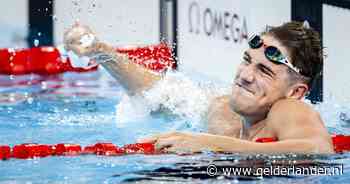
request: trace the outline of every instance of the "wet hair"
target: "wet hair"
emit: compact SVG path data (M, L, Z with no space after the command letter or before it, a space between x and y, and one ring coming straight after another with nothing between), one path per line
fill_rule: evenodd
M292 77L292 79L301 80L309 86L310 90L314 81L321 73L322 68L323 64L323 51L320 38L319 33L309 26L301 22L292 21L292 22L285 23L280 26L275 27L267 26L267 30L261 34L264 35L268 35L273 37L279 41L289 52L289 56L291 60L292 64L300 70L300 75L290 69L288 70Z

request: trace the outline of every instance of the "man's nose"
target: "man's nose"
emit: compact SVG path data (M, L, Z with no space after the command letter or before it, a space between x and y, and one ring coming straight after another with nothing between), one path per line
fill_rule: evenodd
M247 66L241 71L240 76L241 82L248 83L248 84L253 82L255 78L255 71L253 66L252 65L248 65L250 66Z

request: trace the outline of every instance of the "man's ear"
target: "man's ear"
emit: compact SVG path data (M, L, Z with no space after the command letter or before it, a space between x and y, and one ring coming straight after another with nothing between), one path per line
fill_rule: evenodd
M300 100L305 96L309 89L308 85L303 83L299 83L295 84L290 88L288 93L287 94L287 98L290 98Z

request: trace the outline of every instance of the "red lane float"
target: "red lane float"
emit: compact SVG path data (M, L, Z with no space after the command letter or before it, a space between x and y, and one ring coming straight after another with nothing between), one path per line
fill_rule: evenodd
M347 135L334 135L333 134L332 139L334 150L336 153L340 153L349 152L350 150L350 135L346 136ZM278 141L277 138L271 137L268 137L264 138L257 138L255 142L263 143L274 142Z
M72 67L71 63L69 58L61 57L61 56L57 48L53 47L34 47L36 48L24 49L16 49L18 50L10 49L0 49L0 74L14 75L31 74L29 73L43 74L45 75L62 73L67 71L76 72L83 72L92 71L97 69L96 67L89 69L74 67Z
M12 153L12 157L21 159L25 159L37 157L44 157L52 155L54 152L54 150L52 146L48 145L44 145L38 144L29 143L27 144L15 145L13 148Z
M119 53L128 55L129 59L130 59L139 64L144 66L145 67L154 71L161 72L169 68L175 69L176 67L176 63L172 56L172 54L171 50L166 44L162 43L160 44L151 46L143 47L132 47L118 48L115 50Z
M264 143L270 142L274 142L278 141L278 139L273 137L268 137L264 138L259 138L255 140L255 142Z
M4 145L0 145L0 159L3 160L9 159L11 156L11 150L10 146Z
M129 154L156 154L156 152L153 144L149 143L143 143L129 144L122 147L118 147L112 143L97 143L94 145L89 145L83 148L77 144L68 144L62 143L54 145L48 145L32 143L28 143L24 144L16 145L12 148L12 153L11 151L11 147L7 145L0 145L0 159L4 160L12 158L23 159L28 159L45 157L50 156L74 156L87 154L91 154L109 156L115 156Z
M4 160L12 158L24 159L45 157L50 156L73 156L77 155L90 154L110 156L116 156L130 154L156 154L160 153L155 150L154 144L150 143L144 143L128 144L122 147L118 147L112 143L97 143L93 145L89 145L83 148L77 144L62 144L51 145L37 144L25 144L15 145L12 149L12 153L10 146L4 145L0 145L0 159ZM342 153L350 151L350 136L340 135L333 135L332 138L334 149L336 153ZM256 140L256 142L265 143L279 141L275 138L268 137L266 138L260 138Z
M123 149L122 149L111 143L98 143L93 147L95 147L95 151L97 152L94 152L98 155L108 155L106 156L112 155L110 156L115 155L119 155L124 154L124 153Z
M135 144L129 144L124 146L123 148L124 152L128 154L135 153L152 154L156 153L154 145L149 143L137 143Z
M55 146L55 150L54 154L57 155L61 156L65 155L70 156L79 155L81 153L82 149L80 145L74 144L66 144L60 143L62 144L58 144Z
M61 56L58 49L54 47L33 47L35 48L23 49L0 49L0 74L13 75L31 74L30 73L49 75L52 74L57 74L65 72L87 72L96 70L98 66L90 68L73 67L69 58ZM164 44L152 45L154 46L141 47L117 48L115 52L128 55L129 59L152 70L159 72L163 71L167 68L175 68L175 62L172 56L170 48Z
M333 146L334 144L334 149L336 153L341 153L350 151L350 136L340 135L334 135L333 137L332 135Z

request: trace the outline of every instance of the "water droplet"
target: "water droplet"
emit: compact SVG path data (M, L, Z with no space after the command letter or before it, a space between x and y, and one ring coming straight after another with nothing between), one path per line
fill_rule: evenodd
M75 1L72 1L73 5L78 6L79 4L77 0L73 0Z
M8 48L8 52L15 53L15 49L13 48Z
M11 93L9 96L8 100L11 102L15 102L16 101L15 94Z
M32 97L29 97L27 100L28 105L29 104L32 104L34 100Z
M52 18L54 21L57 21L58 19L56 15L53 15Z
M39 41L40 40L36 39L34 41L34 46L37 47L39 46Z
M46 88L47 90L47 83L46 82L42 82L41 85L41 89L45 90Z

